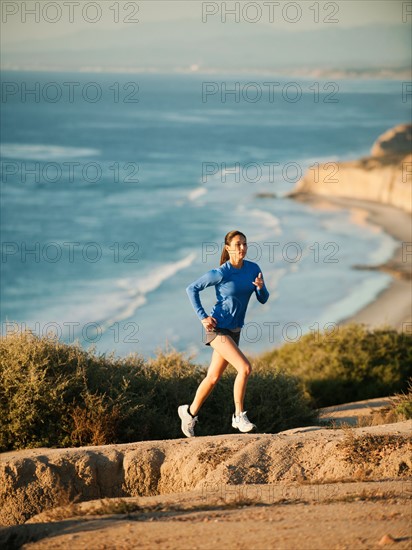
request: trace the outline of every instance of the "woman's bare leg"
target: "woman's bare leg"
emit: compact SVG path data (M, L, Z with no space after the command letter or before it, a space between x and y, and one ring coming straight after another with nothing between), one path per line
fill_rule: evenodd
M224 335L218 335L210 344L226 361L234 366L238 373L235 380L234 389L235 414L238 415L244 411L244 399L246 388L248 378L251 372L251 366L249 361L230 336Z
M196 393L193 401L189 408L190 413L194 416L196 415L204 402L210 394L227 366L228 362L214 349L211 362L206 376L199 386Z

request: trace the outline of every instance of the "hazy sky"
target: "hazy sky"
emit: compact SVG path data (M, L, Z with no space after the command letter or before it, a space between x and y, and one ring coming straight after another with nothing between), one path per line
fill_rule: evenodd
M139 24L151 21L170 21L171 26L175 20L189 19L201 23L202 9L218 9L218 13L212 17L220 20L224 5L232 9L236 2L232 1L222 2L206 2L202 0L100 0L96 2L85 0L62 0L55 2L48 0L27 1L23 2L16 0L12 1L2 0L1 4L2 18L2 42L3 46L22 41L56 37L56 45L62 36L84 29L108 29L119 30L124 26L129 27L135 23L123 22L126 17L140 21L135 26L137 31ZM402 11L409 2L402 0L339 0L332 2L309 0L300 0L296 2L281 1L273 4L273 12L275 19L274 26L295 31L319 27L314 21L313 5L318 4L321 19L334 11L339 22L335 26L346 27L382 23L391 24L402 23ZM249 3L249 15L253 18L255 12L252 4L258 4L262 11L261 21L255 24L269 24L269 8L264 1L254 2L245 0L238 2L241 10ZM287 4L290 16L295 17L296 9L292 4L297 4L302 18L296 23L287 22L282 16L282 10ZM93 4L98 4L102 18L96 23L87 22L82 15L83 4L88 4L87 18L94 19L97 15L97 11ZM39 4L39 22L35 21L35 15L26 14L26 22L23 21L23 4L28 9L33 9L35 4ZM57 3L61 8L61 20L54 22L50 22L58 18ZM71 11L75 21L69 21ZM119 21L115 22L117 16Z

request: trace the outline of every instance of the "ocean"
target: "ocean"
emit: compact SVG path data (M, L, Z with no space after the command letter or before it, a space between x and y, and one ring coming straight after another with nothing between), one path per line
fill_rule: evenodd
M92 346L99 353L155 355L159 349L175 348L206 364L212 351L202 343L202 327L185 293L186 286L219 263L224 234L235 228L245 233L249 242L248 259L259 263L270 294L269 302L261 306L252 295L240 344L247 353L258 353L297 339L309 331L333 330L336 324L374 299L392 280L386 273L352 269L355 264L375 265L390 258L397 242L379 228L362 222L348 210L332 208L317 209L285 197L307 169L316 169L316 163L354 159L367 155L375 139L390 127L408 120L410 105L402 100L402 81L339 80L335 82L311 79L201 74L119 74L20 72L2 72L1 169L1 236L2 244L1 311L2 335L17 328L31 328L36 334L55 334L64 342L78 342L86 349ZM215 299L213 287L200 295L205 309L210 311Z

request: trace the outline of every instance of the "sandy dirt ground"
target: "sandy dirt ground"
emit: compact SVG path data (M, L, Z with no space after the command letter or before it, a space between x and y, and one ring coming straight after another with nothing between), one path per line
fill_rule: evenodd
M368 420L375 412L388 409L392 403L391 398L375 398L377 399L372 399L323 408L319 410L319 419L324 422L333 421L337 426L345 424L351 426L362 425L363 421L366 425Z
M27 550L51 549L94 550L113 549L191 549L195 550L218 549L255 550L278 549L348 550L377 548L388 545L400 549L410 549L412 545L411 521L412 507L411 503L412 481L371 482L280 486L243 485L222 487L219 496L198 492L158 497L147 497L139 499L125 499L130 505L134 503L144 509L126 514L80 517L45 523L27 524L23 527L31 529L30 538L38 541L22 545ZM83 507L83 514L98 509L101 502L92 502Z
M143 497L107 498L72 504L45 511L31 518L24 524L0 530L0 547L10 549L23 548L27 550L109 550L113 549L172 550L268 550L355 550L387 548L412 549L412 475L395 476L385 475L386 470L375 470L365 478L339 480L339 461L330 456L330 466L325 471L325 479L305 480L290 478L288 482L250 483L229 484L217 478L199 489ZM366 401L322 409L323 419L352 419L386 406L388 399ZM357 428L357 435L394 436L408 437L412 436L412 421L394 424ZM298 438L303 450L309 444L311 456L318 437L321 442L325 430L314 427L283 431L282 438L292 438L294 449ZM402 458L409 464L412 458L409 445L409 451L403 450ZM34 456L35 450L21 452L23 457ZM204 441L214 438L195 438L197 446ZM345 430L336 429L329 432L337 435ZM330 454L336 453L336 448L330 445ZM327 482L327 470L332 481Z

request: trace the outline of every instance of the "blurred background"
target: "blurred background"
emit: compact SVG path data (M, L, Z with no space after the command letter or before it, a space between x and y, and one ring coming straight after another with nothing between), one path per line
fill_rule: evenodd
M274 2L150 1L128 2L2 2L1 67L1 231L2 246L1 311L2 333L22 325L41 335L53 331L63 340L122 355L135 352L151 357L159 347L172 346L207 362L211 351L202 344L202 329L184 289L208 270L218 266L224 235L234 228L246 233L250 246L248 258L259 263L271 296L264 306L251 299L241 346L247 352L265 351L308 332L337 324L373 300L392 281L389 273L353 269L354 264L375 265L390 259L398 243L395 239L348 208L314 209L287 196L304 174L322 162L340 162L369 155L372 144L386 129L411 120L411 99L404 91L410 81L412 4L398 1ZM210 311L215 299L213 288L202 292L204 308Z

